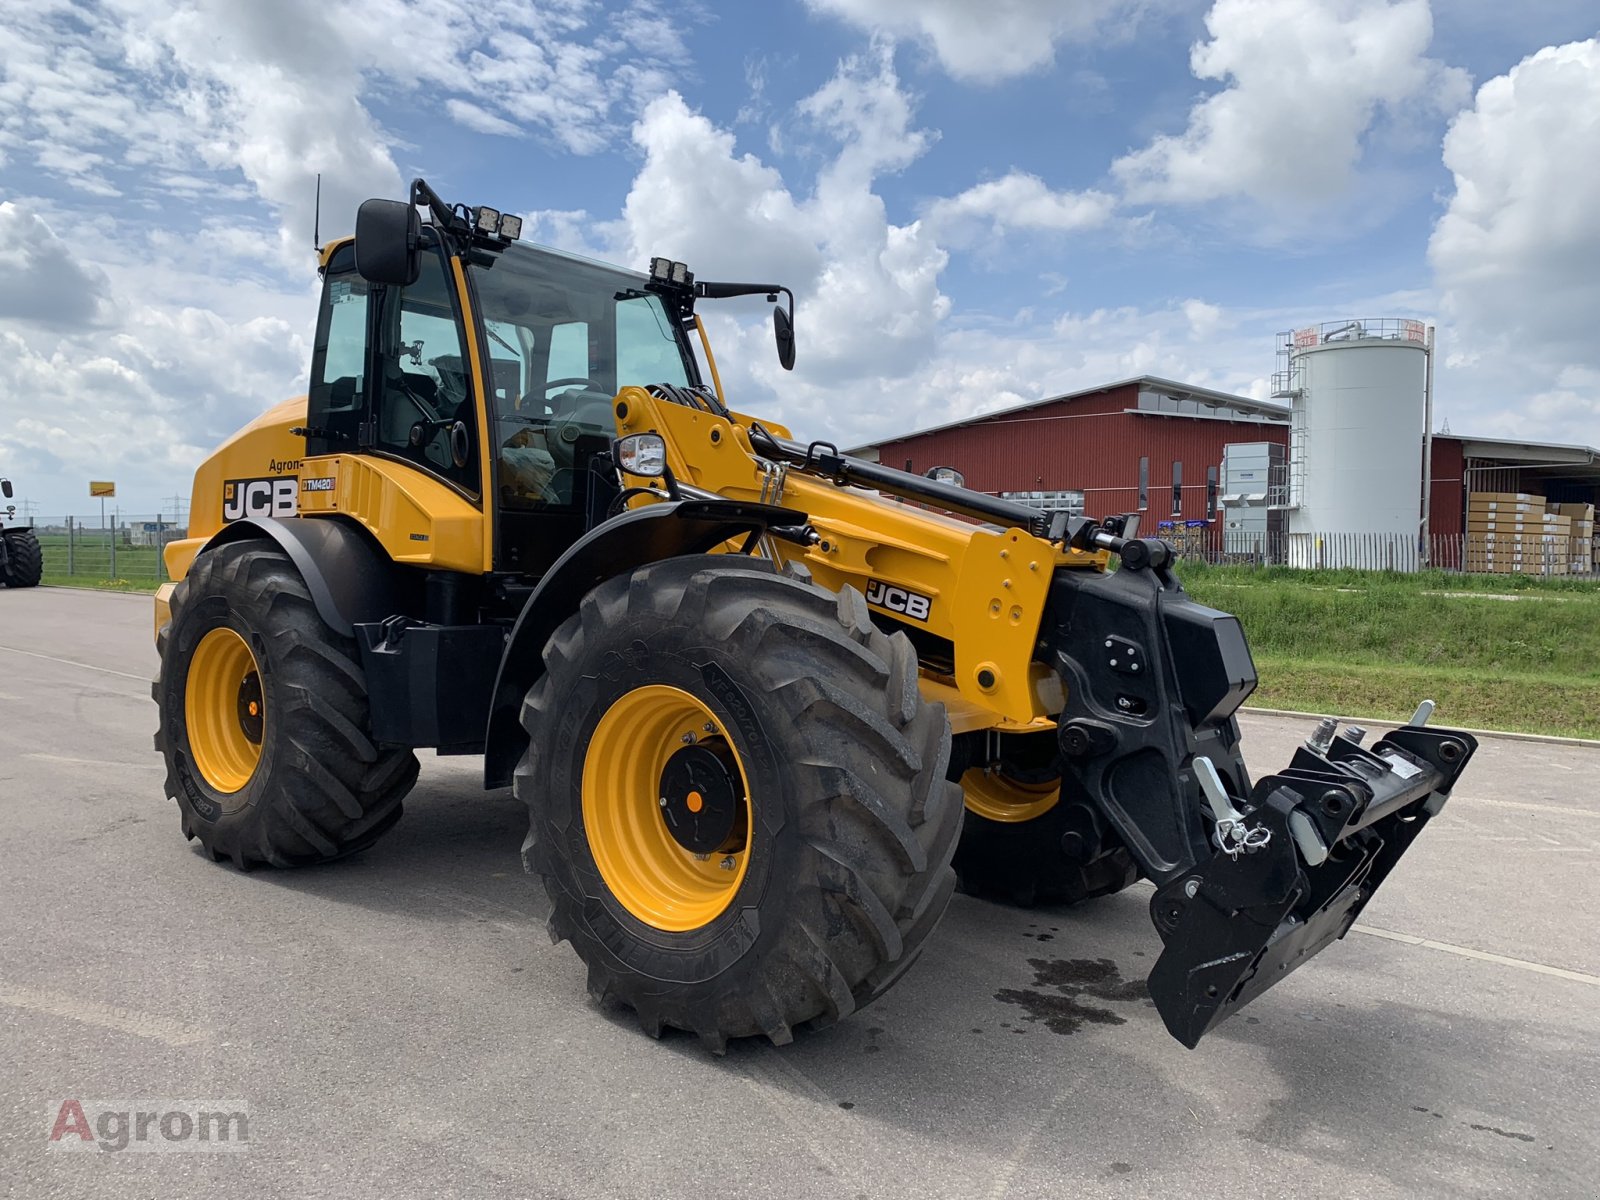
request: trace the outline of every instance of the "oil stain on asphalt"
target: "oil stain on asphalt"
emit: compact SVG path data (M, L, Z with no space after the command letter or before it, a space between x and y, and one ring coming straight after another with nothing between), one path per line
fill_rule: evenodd
M1053 1032L1065 1035L1075 1033L1086 1024L1117 1025L1125 1023L1126 1018L1109 1008L1091 1001L1122 1003L1144 1000L1148 995L1146 983L1142 979L1124 980L1114 962L1109 959L1050 960L1033 958L1028 960L1035 973L1033 989L1003 989L995 993L996 1000L1023 1008L1025 1022L1042 1022Z

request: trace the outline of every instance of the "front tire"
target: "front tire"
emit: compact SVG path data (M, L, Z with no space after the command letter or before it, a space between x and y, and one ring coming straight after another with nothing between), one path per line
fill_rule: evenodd
M33 529L4 530L3 536L7 553L3 581L10 588L24 588L37 586L41 582L43 562L42 548Z
M782 1045L799 1025L829 1025L883 993L917 957L954 891L950 860L962 820L959 791L944 779L950 739L942 708L920 700L915 653L903 635L888 637L873 626L863 597L853 589L834 594L757 559L720 555L669 559L604 583L592 591L545 647L546 672L530 691L521 718L531 741L515 776L515 792L531 809L525 862L541 876L552 903L552 939L569 940L588 967L590 992L631 1006L652 1036L669 1026L691 1031L719 1053L729 1038L763 1034Z
M166 760L166 793L179 805L183 834L198 841L213 860L230 859L242 870L258 863L289 867L337 859L368 847L400 819L403 798L418 777L418 763L411 750L380 748L370 739L365 676L354 641L336 634L321 618L299 573L282 550L257 540L229 544L201 555L171 596L171 621L157 635L162 668L152 691L161 711L154 744Z

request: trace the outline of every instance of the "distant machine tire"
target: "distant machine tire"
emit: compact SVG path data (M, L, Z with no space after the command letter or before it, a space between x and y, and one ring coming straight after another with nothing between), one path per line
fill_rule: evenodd
M33 529L15 529L3 531L6 551L6 562L3 582L10 588L24 588L38 586L42 578L43 558L41 546Z
M959 789L946 779L950 735L942 706L922 703L910 641L879 632L859 591L832 593L760 559L716 555L676 558L649 565L596 587L545 647L546 672L529 692L521 716L530 741L513 786L531 812L524 862L541 877L554 907L548 923L553 941L569 940L588 967L590 994L631 1006L647 1033L686 1029L719 1054L730 1038L759 1035L786 1044L796 1028L829 1025L884 993L918 956L949 901L956 880L949 865L962 820Z
M275 544L242 540L202 554L171 594L171 621L157 633L161 667L152 693L161 711L154 744L166 760L166 793L179 805L182 830L215 860L229 859L242 870L258 864L287 867L333 860L367 848L400 819L403 801L419 772L411 750L378 747L367 734L369 715L365 676L354 640L338 635L322 620L295 565Z
M966 817L954 862L963 892L1028 907L1045 904L1066 905L1118 892L1137 880L1140 871L1129 853L1088 807L1065 794L1055 760L1055 732L1002 737L1002 745L1023 748L992 763L980 750L985 734L965 734L952 759L950 775L961 783Z

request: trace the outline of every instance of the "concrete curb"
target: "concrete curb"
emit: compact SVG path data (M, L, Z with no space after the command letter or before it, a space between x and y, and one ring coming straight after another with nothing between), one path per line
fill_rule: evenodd
M1503 739L1600 749L1600 740L1460 727L1462 731L1476 735ZM1323 714L1245 706L1240 710L1241 714L1271 716L1317 721L1330 714ZM1356 723L1370 728L1385 725L1393 727L1401 723L1399 719L1354 716L1350 717L1340 716L1341 723ZM1447 728L1459 728L1447 724Z
M83 585L42 584L38 587L56 590L71 590L94 593L104 595L118 595L149 599L154 597L154 588L149 591L105 588Z

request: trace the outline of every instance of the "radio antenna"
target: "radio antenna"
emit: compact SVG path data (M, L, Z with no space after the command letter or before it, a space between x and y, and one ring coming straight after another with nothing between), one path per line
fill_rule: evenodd
M321 172L316 175L316 184L314 214L314 252L320 254L320 190Z

